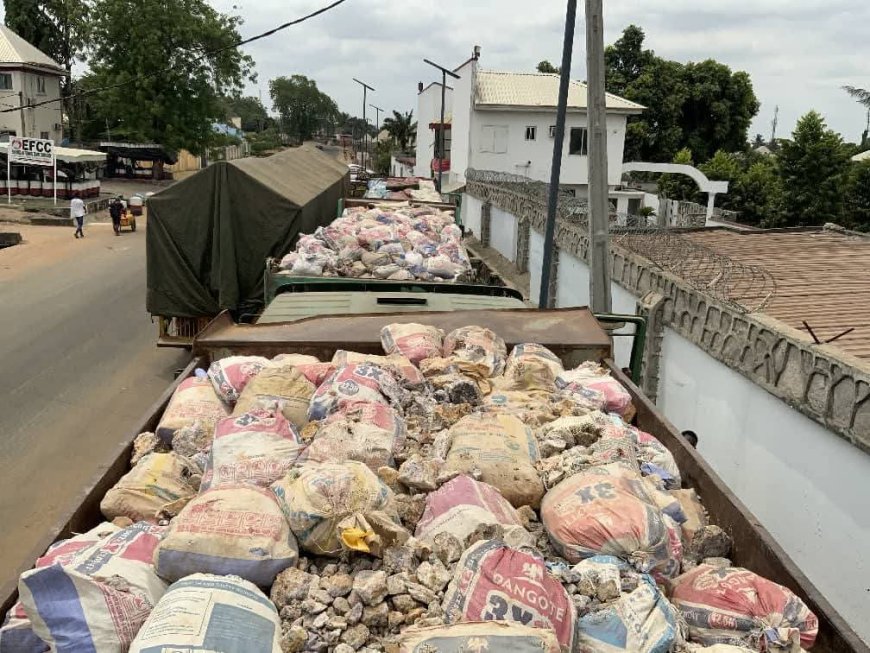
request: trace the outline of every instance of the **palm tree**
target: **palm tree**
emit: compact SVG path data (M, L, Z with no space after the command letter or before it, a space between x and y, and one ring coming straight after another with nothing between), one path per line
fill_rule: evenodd
M850 86L843 86L843 91L844 90L861 104L869 108L870 108L870 90L867 90Z
M417 124L413 119L413 111L403 113L393 110L393 116L385 118L383 122L383 126L398 145L402 152L407 152L409 145L413 144L416 138Z

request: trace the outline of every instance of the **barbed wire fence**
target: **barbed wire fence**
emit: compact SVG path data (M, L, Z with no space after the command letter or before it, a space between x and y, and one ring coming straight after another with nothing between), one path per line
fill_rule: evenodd
M775 297L777 289L775 279L767 269L761 266L742 263L691 239L689 235L691 226L704 226L703 216L679 216L680 221L675 225L659 224L659 216L613 212L610 215L611 243L649 260L656 267L680 278L694 288L744 313L762 311ZM497 200L503 210L519 213L518 218L530 218L529 213L546 216L549 184L510 173L469 169L466 173L466 183L469 190L490 200ZM557 220L579 227L589 233L589 203L566 190L560 190L557 211Z

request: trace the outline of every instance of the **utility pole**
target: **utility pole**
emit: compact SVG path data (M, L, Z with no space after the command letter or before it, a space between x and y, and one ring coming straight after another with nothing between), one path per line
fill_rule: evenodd
M19 105L20 113L21 131L20 136L25 137L27 136L26 130L25 111L24 95L22 91L19 91Z
M424 62L438 69L442 72L441 96L441 103L439 140L438 155L439 166L438 177L438 192L441 193L443 186L443 176L444 158L446 145L445 140L446 135L445 116L446 88L446 79L447 75L460 80L460 76L442 66L424 58Z
M576 0L568 0L566 18L559 91L557 106L557 114L548 198L548 206L539 299L539 308L549 308L551 303L550 292L555 228L564 140L567 103L569 89L577 4Z
M590 257L590 293L593 312L611 313L611 302L608 179L606 108L603 17L602 0L586 0L587 75L588 79L587 97L590 140L588 158Z
M773 146L775 142L777 126L778 126L778 120L779 108L776 104L774 113L774 117L771 124L772 126L772 130L771 134L770 145Z
M368 105L376 110L376 128L380 133L380 113L385 111L383 109L372 104Z
M367 94L368 89L375 93L374 88L353 77L353 81L363 86L363 92L364 90L363 101L363 152L361 164L363 174L365 174L366 169L365 165L367 150L368 124L366 118Z

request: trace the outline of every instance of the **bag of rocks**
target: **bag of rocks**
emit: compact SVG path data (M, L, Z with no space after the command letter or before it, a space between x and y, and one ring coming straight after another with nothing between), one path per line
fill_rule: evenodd
M639 572L652 574L658 578L674 578L679 572L683 552L679 524L658 505L669 501L669 508L674 505L679 509L679 503L663 491L660 499L651 483L632 470L617 464L590 468L562 481L547 493L541 504L541 520L553 545L565 559L575 563L594 555L609 554L630 562Z
M352 402L344 405L328 417L320 424L306 453L307 459L314 462L335 462L356 461L364 463L375 473L382 466L394 466L393 456L400 451L404 445L407 432L404 420L392 407L379 403Z
M343 551L354 550L378 555L384 548L405 542L410 535L400 524L393 493L364 463L348 461L341 463L320 463L308 462L292 471L283 479L273 484L272 489L293 532L297 537L302 548L314 554L324 556L339 556Z
M555 633L549 630L525 626L513 623L494 621L478 621L447 626L417 627L407 629L384 649L390 653L420 653L424 651L433 653L472 652L550 653L560 653L561 649Z
M166 585L157 575L151 563L152 555L164 528L141 522L115 532L74 556L68 564L54 564L24 572L19 581L19 595L34 633L44 641L52 651L88 651L94 653L126 653L134 637L166 589Z
M561 373L556 380L556 386L561 389L570 392L586 389L603 393L605 400L605 410L619 415L623 417L629 417L633 412L631 396L625 388L602 367L594 362L588 361L575 368Z
M818 632L818 620L814 613L789 589L742 568L713 566L708 564L702 564L673 580L671 584L671 599L688 624L690 639L705 645L726 644L746 647L755 650L781 650L795 653L813 646Z
M270 587L279 572L296 563L298 555L297 543L272 492L252 485L222 485L203 492L191 501L170 523L165 536L154 553L154 564L159 575L168 581L173 582L195 573L207 573L219 575L235 574L261 587Z
M515 622L522 625L551 630L555 632L563 651L572 652L575 626L575 608L562 584L550 574L542 556L532 549L522 550L510 547L500 540L489 540L476 543L463 554L454 573L454 577L447 589L442 605L447 623L453 623L478 619Z
M285 418L297 429L301 429L308 423L308 407L315 390L314 386L294 364L283 364L265 368L250 381L242 392L233 412L234 418L255 410L264 402L277 402Z
M493 486L516 508L526 505L537 508L545 491L534 465L537 459L537 444L531 429L511 415L481 413L468 415L460 420L450 429L451 445L445 463L445 470L468 474L478 469L481 480Z
M506 535L506 539L513 543L531 543L531 537L525 529L518 513L496 488L463 474L449 481L436 490L428 494L423 514L418 523L415 535L420 540L433 544L445 537L452 536L463 549L467 540L480 526L497 525L501 526Z
M275 606L255 585L239 577L202 574L192 574L172 584L154 608L130 646L129 653L152 653L156 651L220 651L224 653L280 653L281 623Z
M516 344L507 359L503 377L497 383L498 388L506 390L535 390L552 392L555 388L555 380L564 370L561 360L551 351L542 345L533 343Z
M202 490L224 485L251 484L266 488L285 475L288 469L294 465L305 447L292 425L278 408L277 402L261 402L258 406L247 412L224 419L217 424L208 464L202 479Z
M308 409L308 419L313 420L322 420L338 410L343 404L361 402L401 405L403 392L392 373L387 369L371 363L347 364L336 369L312 395Z
M384 326L380 334L382 346L387 354L400 354L406 357L415 365L423 359L440 356L442 348L444 332L436 327L414 323L398 323Z
M256 376L263 369L271 364L270 360L264 357L256 356L230 356L213 362L209 367L207 374L216 392L222 400L231 405L235 404L244 388L252 378Z
M183 427L193 426L198 420L202 427L212 431L217 422L228 415L229 411L227 407L217 394L208 378L194 376L186 379L179 384L174 392L160 421L155 432L159 439L166 443L171 443L174 433Z
M196 481L201 471L187 459L173 452L167 453L152 453L145 456L105 494L100 504L101 511L108 521L120 516L129 518L132 522L145 521L155 522L160 512L171 503L177 510L198 492L200 484Z
M332 363L336 368L348 365L355 365L367 363L376 365L390 371L396 379L409 388L416 388L421 386L425 383L425 379L420 370L404 355L400 353L394 353L384 356L339 350L333 356Z

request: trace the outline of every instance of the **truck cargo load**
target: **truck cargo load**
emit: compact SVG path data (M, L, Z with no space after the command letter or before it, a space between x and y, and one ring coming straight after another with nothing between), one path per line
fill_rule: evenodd
M347 192L348 171L345 165L312 147L304 146L264 158L249 158L216 163L148 199L149 227L147 231L147 309L151 314L171 318L212 318L225 309L248 311L263 304L262 265L267 258L281 256L291 248L300 234L311 233L334 218L339 202Z

